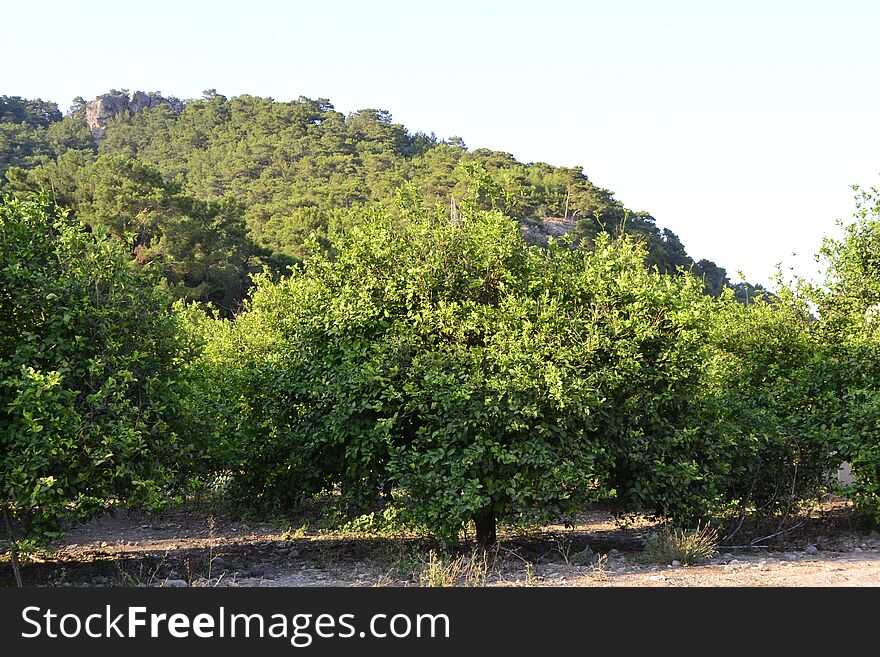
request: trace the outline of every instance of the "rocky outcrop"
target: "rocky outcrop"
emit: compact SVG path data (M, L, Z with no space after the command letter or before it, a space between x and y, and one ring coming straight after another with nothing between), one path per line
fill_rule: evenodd
M523 235L527 243L534 245L546 245L550 236L557 238L572 231L576 228L577 222L574 218L551 217L541 219L529 218L521 220L521 227Z
M175 98L166 98L156 93L147 93L140 91L136 91L130 95L126 92L112 92L101 96L87 105L85 114L87 124L95 140L100 140L104 136L107 124L117 115L125 113L133 115L145 109L153 108L165 104L177 113L185 107L183 101Z

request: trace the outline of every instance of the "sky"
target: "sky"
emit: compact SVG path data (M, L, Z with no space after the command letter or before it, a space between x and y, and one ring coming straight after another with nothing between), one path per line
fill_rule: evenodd
M521 161L583 167L592 182L613 192L628 208L647 211L681 238L691 257L716 261L736 281L740 270L747 280L768 284L779 263L784 274L814 277L819 268L813 257L824 236L837 234L836 221L852 218L854 183L869 187L880 182L880 85L875 83L880 55L880 3L865 1L688 1L588 0L399 2L390 0L311 2L153 0L139 3L0 0L0 18L6 26L0 45L0 94L55 100L65 110L76 95L91 99L112 88L161 92L183 98L200 97L207 88L229 96L245 93L282 100L326 97L343 113L365 108L386 109L410 130L463 138L467 145L509 152Z

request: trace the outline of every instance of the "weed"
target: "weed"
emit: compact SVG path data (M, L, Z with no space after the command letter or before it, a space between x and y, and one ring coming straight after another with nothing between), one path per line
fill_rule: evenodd
M489 553L482 550L475 550L467 555L460 555L456 557L445 557L431 549L418 575L419 586L430 587L443 587L462 586L475 587L485 585L488 578L489 568Z
M122 560L116 558L117 578L118 585L124 587L154 586L158 579L158 574L160 570L166 564L167 554L150 569L145 562L139 562L137 572L132 571Z
M342 524L337 530L344 534L363 534L392 537L400 533L404 530L401 520L399 509L389 506L379 513L375 512L361 515Z
M388 574L399 581L412 581L417 580L422 567L422 558L419 552L415 549L404 549L398 559L394 564Z
M572 565L571 561L573 546L573 541L569 535L556 537L556 548L568 567Z
M60 569L56 570L51 578L50 577L49 584L51 586L66 586L69 584L68 579L68 573L66 568L62 567Z
M432 549L428 554L427 562L423 564L419 577L419 585L425 587L449 587L454 586L459 575L460 563L460 559L447 560Z
M706 525L698 525L695 529L673 528L666 527L650 538L645 548L645 554L649 559L662 563L677 561L684 565L690 565L695 563L699 560L709 558L715 554L718 541L717 530Z
M586 547L581 551L571 556L570 561L567 565L581 567L595 565L600 558L590 547Z
M598 556L595 561L591 575L593 579L600 581L604 581L609 577L606 568L608 559L607 555L603 554Z
M308 530L308 524L303 524L295 529L290 527L282 533L281 540L289 541L295 539L300 539L306 537Z
M470 587L484 586L487 582L489 570L489 551L479 549L473 551L469 556L464 558L463 570L464 578L464 585Z

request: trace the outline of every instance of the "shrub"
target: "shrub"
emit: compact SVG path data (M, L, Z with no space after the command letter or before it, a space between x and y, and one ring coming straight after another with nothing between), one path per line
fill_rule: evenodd
M87 232L43 195L31 202L5 198L0 205L0 464L0 502L17 520L26 537L38 541L49 537L63 517L80 518L103 507L108 501L163 503L180 482L180 469L190 455L188 445L180 439L176 401L180 392L177 373L184 351L176 319L168 311L168 299L156 288L154 279L135 267L115 241Z
M695 454L702 436L686 424L706 358L709 302L696 278L663 276L646 270L643 249L628 239L599 236L592 250L557 241L544 249L525 246L518 223L494 211L466 210L452 219L434 215L407 196L398 220L378 210L344 233L331 234L329 254L316 245L302 267L278 283L262 277L245 312L233 323L219 321L201 328L209 343L199 365L217 403L227 400L211 430L238 498L254 505L282 506L334 486L354 507L371 505L391 482L417 519L450 543L471 520L483 545L495 540L496 519L546 519L587 502L615 495L624 506L688 515L714 502Z
M717 530L707 526L698 526L693 529L664 527L661 531L650 538L645 548L645 553L648 558L658 562L667 564L676 561L683 565L692 565L703 559L707 559L715 555L718 542Z
M696 418L710 451L702 456L708 471L714 472L719 483L719 500L741 513L766 517L793 512L806 500L817 499L828 490L832 475L842 459L834 454L838 432L830 418L839 410L840 400L831 363L816 332L816 325L802 301L786 292L772 302L760 300L747 306L734 301L729 292L717 303L712 322L713 355L707 369L706 384L700 392Z
M824 385L836 399L836 404L828 410L823 423L833 438L830 445L837 463L847 460L852 466L855 483L842 491L854 501L856 506L880 523L880 397L880 260L880 190L856 188L856 207L855 220L843 228L842 238L826 240L821 253L828 265L824 285L810 290L819 318L815 331L824 356Z

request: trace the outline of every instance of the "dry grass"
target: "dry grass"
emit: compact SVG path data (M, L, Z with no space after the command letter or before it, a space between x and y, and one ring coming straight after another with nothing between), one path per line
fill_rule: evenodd
M717 530L707 525L699 525L694 529L686 529L665 527L649 540L645 548L645 555L652 560L662 563L670 563L677 560L681 565L692 565L703 559L711 558L716 552L716 547L718 543L718 535Z
M442 587L463 586L470 587L485 586L490 569L488 552L477 549L468 554L464 554L453 557L446 557L433 550L429 552L418 576L419 585L425 587Z

